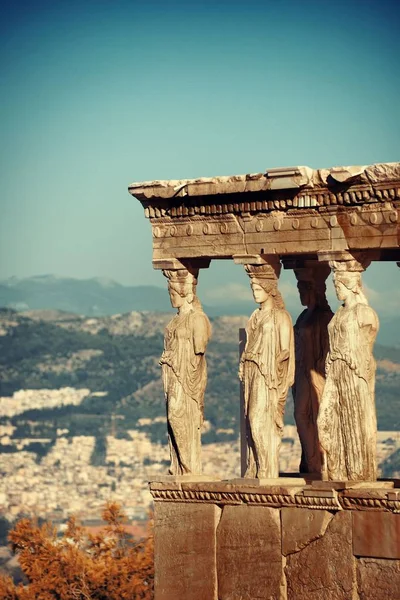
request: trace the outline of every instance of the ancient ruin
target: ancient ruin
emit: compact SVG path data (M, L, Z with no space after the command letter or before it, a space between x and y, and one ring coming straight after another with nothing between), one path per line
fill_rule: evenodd
M375 404L375 374L376 366L372 351L379 325L376 313L369 305L362 289L361 274L365 267L357 260L330 262L334 275L334 279L337 296L343 303L334 316L328 327L329 333L329 350L326 363L327 380L323 393L317 421L319 436L325 458L324 472L329 480L375 481L376 477L376 436L377 426Z
M301 304L307 307L299 316L295 325L295 353L296 361L295 384L293 388L293 393L295 409L294 414L298 432L302 447L302 454L300 466L300 472L322 474L322 454L317 425L319 407L325 383L325 377L326 359L329 347L328 325L333 315L326 298L326 287L325 282L330 272L329 266L316 260L312 266L294 269L297 281Z
M164 274L168 279L169 292L172 306L178 310L177 314L170 322L165 331L164 351L160 360L165 394L171 464L170 472L172 475L201 474L201 452L200 443L204 409L204 395L207 379L205 352L211 332L211 326L196 295L196 288L198 271L192 272L185 269L165 270Z
M243 384L247 445L247 467L244 477L263 479L279 477L279 451L283 428L283 419L288 390L294 380L294 353L293 330L291 318L284 306L283 300L277 286L280 270L280 262L276 256L264 265L246 265L246 270L250 277L254 300L261 305L251 316L246 329L247 341L240 362L239 377Z
M173 181L156 181L132 184L128 191L141 202L150 221L153 238L153 265L168 277L171 302L179 311L167 328L162 362L173 478L151 482L151 490L155 503L156 600L181 598L226 600L259 598L293 600L326 598L376 600L396 598L400 584L400 481L376 481L375 363L372 349L380 322L363 293L361 274L372 261L400 261L400 163L368 165L314 170L307 167L279 168L256 174ZM208 267L212 259L231 260L245 267L258 308L249 319L245 345L238 372L243 384L246 437L242 446L248 464L244 478L232 481L205 481L200 474L200 434L206 378L205 351L210 332L209 323L196 298L195 286L200 269ZM278 457L286 394L292 384L295 403L295 416L302 447L301 473L278 476ZM295 272L302 304L306 307L293 328L278 288L280 265ZM333 316L325 298L325 280L332 271L340 307Z

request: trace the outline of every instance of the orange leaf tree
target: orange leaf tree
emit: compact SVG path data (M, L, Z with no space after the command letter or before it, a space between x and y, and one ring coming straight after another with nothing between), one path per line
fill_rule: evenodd
M13 551L18 555L21 568L28 580L28 585L19 584L15 585L10 577L0 575L0 600L153 600L154 565L153 556L152 518L149 521L147 536L143 542L135 543L126 532L126 517L118 504L110 502L101 514L106 525L100 533L90 534L72 517L68 522L67 527L61 538L57 536L56 528L47 523L39 527L36 521L25 519L19 521L9 535Z

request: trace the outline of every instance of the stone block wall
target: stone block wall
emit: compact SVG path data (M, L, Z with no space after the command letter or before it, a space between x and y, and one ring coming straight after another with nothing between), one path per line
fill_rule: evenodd
M400 600L400 492L385 484L381 487L346 489L347 484L323 487L319 481L312 485L264 485L255 487L233 482L151 483L155 507L155 599L161 600Z

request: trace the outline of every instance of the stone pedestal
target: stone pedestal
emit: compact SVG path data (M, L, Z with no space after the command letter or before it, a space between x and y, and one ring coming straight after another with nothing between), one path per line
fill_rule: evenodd
M216 547L216 530L221 514L221 510L216 504L161 502L157 502L157 508L155 516L155 548L156 596L159 600L178 599L190 598L194 600L217 600Z
M389 482L381 487L350 488L348 483L305 484L301 481L279 484L279 480L270 484L254 486L240 482L155 482L150 485L155 507L155 600L164 600L354 600L394 600L400 597L400 491Z

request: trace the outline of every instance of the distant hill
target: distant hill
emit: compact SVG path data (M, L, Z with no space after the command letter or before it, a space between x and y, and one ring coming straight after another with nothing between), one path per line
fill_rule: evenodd
M23 279L11 278L0 282L0 307L9 308L19 311L42 310L56 310L81 315L98 317L134 311L172 312L168 295L167 287L149 286L125 286L110 279L100 278L83 279L65 278L49 275L43 275ZM209 316L250 314L254 309L254 305L250 302L236 302L229 298L229 303L216 306L205 306Z
M6 307L19 311L42 310L55 310L87 316L99 317L134 311L146 311L167 313L172 311L166 287L148 286L124 286L110 279L100 278L83 279L65 278L49 275L44 275L22 279L12 278L0 282L0 307ZM211 306L204 303L204 309L210 317L243 315L248 317L256 307L253 302L228 297ZM386 318L384 313L379 315L381 324L377 342L385 346L400 347L400 313L398 318ZM294 322L299 314L288 306Z
M86 315L99 316L123 313L134 310L166 311L171 310L166 289L154 286L124 286L112 280L97 278L83 280L71 278L61 278L49 275L20 279L13 278L0 282L0 306L12 308L17 310L52 309Z
M29 423L36 420L43 425L34 429L40 437L53 437L55 428L68 428L73 435L94 435L99 428L108 432L113 412L125 418L118 424L121 434L136 427L138 418L153 418L166 416L158 362L163 346L163 330L171 315L166 313L135 312L99 318L85 317L53 311L34 311L23 314L3 308L0 312L0 396L10 396L19 389L58 389L66 387L86 388L94 392L108 392L101 396L91 395L78 406L68 406L56 409L28 411L11 419L17 428L15 435L24 437ZM205 416L212 428L204 437L205 442L220 439L235 439L239 429L238 329L246 324L246 317L225 316L212 318L213 336L207 351L209 380L205 400ZM400 430L400 415L398 399L400 384L400 350L377 345L374 351L378 364L376 388L378 427L383 430ZM165 439L165 425L159 422L150 428L154 439ZM293 402L290 396L286 407L285 423L293 424Z
M16 428L13 437L28 437L32 435L41 438L54 438L57 427L69 429L70 435L88 435L103 436L110 432L113 413L124 418L116 422L118 434L124 436L128 430L137 428L137 419L165 417L165 406L158 361L163 349L163 331L172 314L137 312L98 318L81 316L55 311L32 311L24 314L8 309L0 309L0 396L9 396L21 389L35 389L86 388L94 392L106 392L105 396L92 394L79 405L40 410L28 410L10 419ZM238 330L245 322L244 317L220 317L213 320L213 339L208 348L208 362L209 382L206 405L206 416L212 427L204 437L205 442L217 439L236 439L239 423L238 342ZM166 441L165 423L159 422L148 428L154 440ZM0 424L9 420L0 416ZM220 435L217 433L220 428L226 431Z

